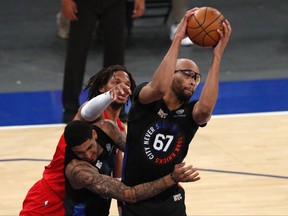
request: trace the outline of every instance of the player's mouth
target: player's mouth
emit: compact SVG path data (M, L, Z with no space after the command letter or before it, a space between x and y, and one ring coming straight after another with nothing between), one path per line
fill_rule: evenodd
M193 89L185 89L185 93L186 92L190 95L191 95L195 92L194 91Z

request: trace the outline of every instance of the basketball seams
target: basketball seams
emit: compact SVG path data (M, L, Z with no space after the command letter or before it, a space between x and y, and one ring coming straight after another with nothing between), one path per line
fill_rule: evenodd
M187 34L190 39L196 44L205 47L212 46L216 45L219 40L220 37L217 31L217 29L221 29L221 23L225 18L221 12L214 8L209 7L205 7L201 12L199 9L199 12L194 14L191 18L191 23L189 27L189 22L190 18L188 21L187 28ZM220 27L217 23L219 24L220 22ZM209 22L208 24L205 22ZM213 19L212 21L210 20Z
M204 45L205 44L204 41L207 36L213 41L216 42L218 41L214 39L210 34L212 32L217 32L217 30L212 30L207 32L206 29L219 19L222 15L221 13L219 16L215 18L212 22L205 27L205 29L201 27L203 30L204 33L205 31L205 36L203 36L202 44Z

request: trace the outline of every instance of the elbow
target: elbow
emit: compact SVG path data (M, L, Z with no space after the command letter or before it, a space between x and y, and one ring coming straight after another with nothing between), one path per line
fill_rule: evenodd
M160 88L156 89L156 91L154 93L155 96L157 96L157 98L163 98L165 95L167 91L167 89L163 88Z
M134 204L140 201L141 200L138 200L134 197L135 198L131 197L125 197L127 198L123 198L123 201L130 204Z
M170 85L165 85L161 83L159 83L155 85L155 83L154 83L150 85L152 86L151 87L153 94L154 95L160 98L163 98L165 95L167 91L168 87L170 87Z
M207 123L210 119L212 115L212 110L208 109L202 109L199 113L198 111L196 115L194 115L194 119L199 125Z

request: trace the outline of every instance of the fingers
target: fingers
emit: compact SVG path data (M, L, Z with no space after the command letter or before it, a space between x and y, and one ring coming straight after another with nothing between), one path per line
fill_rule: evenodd
M177 28L174 38L176 38L176 34L177 35L181 38L183 39L188 36L186 34L186 29L188 18L193 15L196 10L198 10L198 7L196 7L186 12L185 16L183 17Z
M183 178L185 181L186 182L194 182L200 180L200 178L199 173L197 168L192 168L183 174Z
M130 87L122 83L121 83L117 85L110 90L110 94L112 99L115 100L126 100L129 96L130 95L132 94Z
M200 7L195 7L191 9L186 12L185 17L189 17L195 13L199 8Z
M194 182L200 180L200 178L199 174L198 169L194 167L191 165L184 167L185 163L186 162L182 162L184 163L176 164L174 168L173 174L172 174L175 179L179 182Z
M228 20L226 18L222 24L224 28L224 30L222 31L218 30L218 32L220 35L221 39L224 38L226 38L228 40L232 32L232 29L230 24Z
M179 169L185 166L185 162L181 162L183 163L177 164L175 165L175 169L173 170L178 169Z

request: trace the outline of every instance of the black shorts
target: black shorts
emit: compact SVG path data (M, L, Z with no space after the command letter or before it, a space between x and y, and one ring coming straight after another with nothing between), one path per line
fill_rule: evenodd
M183 188L179 186L173 189L173 191L169 190L169 194L165 193L165 195L159 196L143 201L133 204L128 204L126 203L122 204L122 216L178 216L186 216L185 196L185 192Z

